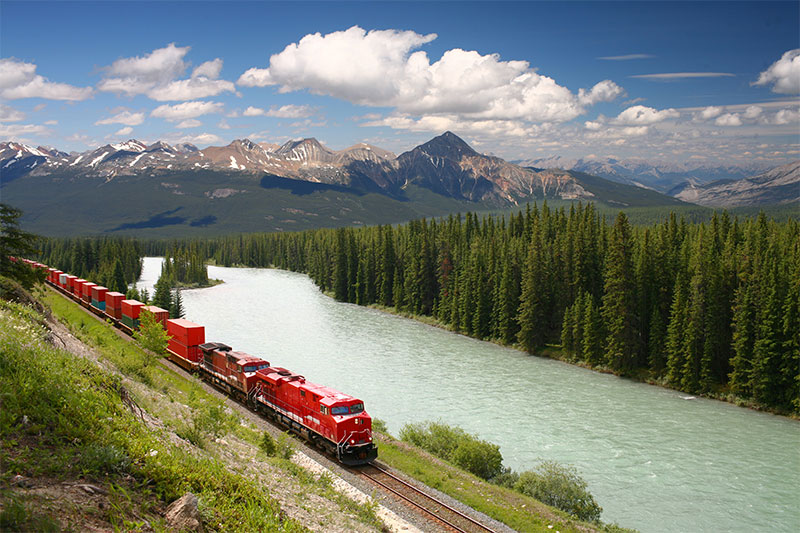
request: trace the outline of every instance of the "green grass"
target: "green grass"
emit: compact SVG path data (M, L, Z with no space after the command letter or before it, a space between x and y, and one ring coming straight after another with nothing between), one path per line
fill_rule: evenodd
M509 489L488 483L464 471L432 458L429 454L385 435L377 434L381 461L493 518L520 532L550 532L554 531L569 532L603 530L599 526L575 520L565 513L549 507L536 500Z
M110 483L116 492L112 500L132 513L143 501L126 496L131 486L146 490L150 502L170 502L189 490L197 494L206 510L205 525L213 530L300 531L304 529L300 524L283 519L280 507L252 481L231 473L218 461L194 455L152 431L124 404L120 378L103 371L90 362L54 348L47 342L48 334L40 316L21 305L0 301L0 386L3 408L0 412L0 461L4 467L0 476L5 485L17 473L29 477L82 478ZM122 340L103 333L103 323L92 324L90 318L77 328L83 336L92 336L108 347ZM25 506L11 494L3 494L3 500L13 504L4 506L4 520L11 521L24 514ZM119 361L134 354L134 347L115 346ZM116 484L124 475L134 481ZM242 513L243 508L253 512Z

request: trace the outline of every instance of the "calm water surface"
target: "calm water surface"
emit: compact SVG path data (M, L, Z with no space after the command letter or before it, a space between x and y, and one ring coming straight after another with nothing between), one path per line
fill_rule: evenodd
M647 532L800 531L800 423L711 400L690 399L683 393L631 382L475 340L381 312L338 302L324 296L307 276L278 270L209 267L209 276L226 282L216 287L182 292L187 319L205 325L207 341L220 341L305 375L308 380L332 386L363 399L371 416L384 419L393 435L406 423L439 418L500 445L505 465L521 471L544 459L575 465L589 484L590 490L604 510L602 519ZM151 291L160 270L161 259L147 257L140 285Z

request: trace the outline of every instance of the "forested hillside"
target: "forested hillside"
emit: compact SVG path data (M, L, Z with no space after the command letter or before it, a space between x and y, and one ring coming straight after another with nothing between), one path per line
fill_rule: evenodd
M135 282L141 274L142 264L141 265L142 249L140 243L134 239L120 238L66 238L64 239L47 239L40 244L41 254L38 259L48 265L79 277L92 280L110 290L125 293L128 285Z
M796 220L777 222L762 215L744 220L732 219L727 213L715 214L709 223L689 224L673 215L659 224L633 227L622 212L611 222L600 216L592 204L553 211L545 205L506 217L453 216L439 221L420 220L396 227L326 229L297 233L238 236L194 244L221 265L272 266L308 273L322 290L331 291L337 300L366 305L377 304L417 315L430 315L454 330L481 339L491 339L539 354L550 345L562 345L564 359L620 374L651 380L694 394L709 394L785 412L800 413L800 226Z

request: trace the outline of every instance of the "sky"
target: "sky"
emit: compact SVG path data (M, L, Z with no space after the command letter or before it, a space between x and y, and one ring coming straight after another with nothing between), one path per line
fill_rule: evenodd
M400 154L449 129L480 151L515 161L543 158L637 158L678 163L710 164L779 163L800 159L800 2L177 2L19 2L0 0L0 141L11 140L76 152L133 138L146 142L192 143L202 148L241 139L280 144L291 139L314 137L336 151L364 141Z

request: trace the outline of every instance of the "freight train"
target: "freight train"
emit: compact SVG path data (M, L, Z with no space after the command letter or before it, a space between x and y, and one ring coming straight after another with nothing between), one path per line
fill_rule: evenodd
M20 259L33 267L47 272L46 283L77 302L98 316L114 323L120 329L131 336L139 328L141 313L147 311L153 313L169 334L167 353L171 361L201 378L258 413L274 421L336 457L339 462L348 465L357 465L372 462L377 456L377 448L372 439L372 422L361 400L330 388L307 381L304 377L256 356L234 350L228 345L217 342L205 342L204 327L183 319L170 319L168 311L135 300L125 299L124 295L78 277L27 259Z

